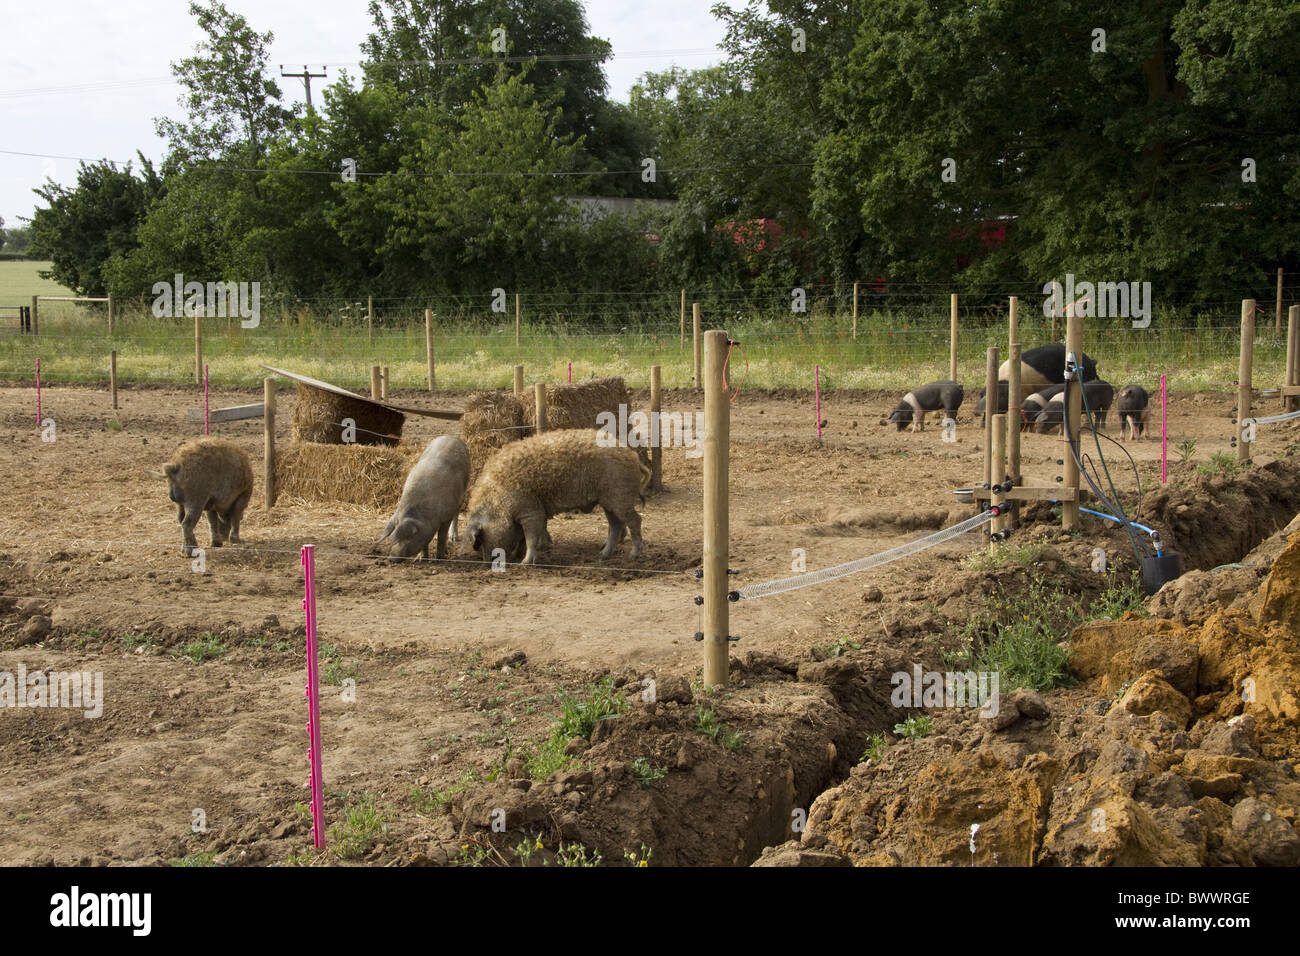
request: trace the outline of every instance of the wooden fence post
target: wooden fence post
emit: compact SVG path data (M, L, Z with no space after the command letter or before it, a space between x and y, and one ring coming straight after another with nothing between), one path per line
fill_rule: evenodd
M701 388L701 322L700 303L695 301L692 305L693 320L694 352L693 377L693 384L696 389Z
M110 390L113 409L118 409L117 378L117 353L114 349L110 354Z
M196 314L194 318L195 367L195 384L202 384L203 379L202 342L202 318L201 314Z
M545 383L539 382L534 385L535 401L536 434L540 434L548 430L547 411L547 395Z
M1007 437L1006 414L996 414L996 405L986 401L986 408L991 425L990 434L990 455L992 482L993 486L1001 486L1006 479L1006 441ZM1007 522L1005 516L998 516L993 519L989 527L990 532L999 532L1006 526ZM1004 505L1005 499L1002 493L996 492L991 494L990 505L999 506ZM995 547L995 543L991 541L990 548Z
M516 347L519 348L520 344L521 309L521 296L517 293L515 296L515 315Z
M107 295L107 335L111 339L114 332L113 299L111 293Z
M382 396L381 375L381 366L372 364L370 380L371 399L376 401L381 400Z
M958 294L952 293L950 301L950 348L949 381L957 381L958 353Z
M514 366L514 393L517 398L522 398L524 387L524 367L521 363Z
M655 364L650 371L650 437L651 443L650 454L652 474L651 479L651 491L662 491L662 430L660 424L661 400L661 367Z
M852 338L856 339L858 325L859 307L859 282L855 281L853 285L852 322Z
M993 417L997 410L997 380L999 361L999 351L997 347L989 347L986 353L986 377L984 431L984 451L983 484L986 489L994 482L992 464Z
M729 464L729 393L723 382L723 369L728 351L727 331L713 330L704 335L705 367L703 383L705 393L704 482L703 596L704 600L703 640L704 644L704 685L708 687L725 686L728 681L729 659L729 608L728 604L729 518L728 482Z
M1006 414L1006 436L1007 476L1016 488L1021 485L1020 444L1022 418L1021 407L1021 346L1017 341L1010 344L1009 355L1008 406ZM1018 523L1019 501L1012 499L1011 511L1003 525L1004 528L1016 528Z
M1300 385L1300 305L1292 305L1288 311L1288 332L1284 384L1293 387ZM1294 411L1300 408L1300 396L1286 396L1284 402L1284 411Z
M385 365L381 367L380 390L380 395L381 399L386 401L389 396L389 367Z
M1082 369L1075 373L1073 382L1068 385L1069 399L1063 407L1064 484L1068 494L1072 493L1073 497L1062 501L1062 528L1067 531L1074 531L1080 523L1080 471L1075 457L1079 448L1079 432L1082 407ZM1073 309L1068 309L1066 319L1066 352L1074 354L1079 365L1083 360L1083 323L1081 318L1076 316Z
M33 335L38 334L38 296L33 295L30 313L31 326L30 330Z
M264 506L268 511L274 506L277 495L275 467L275 446L276 390L274 378L264 378L264 406L263 411L264 433Z
M1238 389L1238 409L1236 430L1237 448L1237 458L1239 462L1247 463L1251 460L1250 443L1244 440L1242 423L1251 416L1252 391L1253 348L1255 331L1255 314L1256 302L1253 298L1242 301Z
M432 314L431 309L425 309L426 351L428 386L430 392L435 391L435 357L432 334Z

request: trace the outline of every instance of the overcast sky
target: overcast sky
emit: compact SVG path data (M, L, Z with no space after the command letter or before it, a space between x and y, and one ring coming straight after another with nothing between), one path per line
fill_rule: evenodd
M18 216L30 216L40 199L30 191L48 176L67 186L75 182L77 158L129 160L138 149L155 160L162 158L163 142L154 134L153 117L179 114L178 88L171 80L170 63L190 54L201 35L188 11L188 0L0 0L5 41L0 77L0 189L0 215L10 227L19 225ZM639 74L677 64L692 69L720 62L721 25L709 12L709 0L584 0L592 34L611 41L615 57L605 65L612 97L624 100ZM371 25L364 0L226 0L227 8L245 15L255 30L275 34L270 59L273 71L281 64L298 73L306 63L316 72L327 63L330 83L342 65L355 77L360 45ZM281 88L289 100L303 99L301 80L285 79Z

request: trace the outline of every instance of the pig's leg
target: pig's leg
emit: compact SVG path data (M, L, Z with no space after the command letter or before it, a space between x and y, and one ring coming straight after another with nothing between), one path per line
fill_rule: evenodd
M534 512L520 516L519 521L524 533L526 548L524 556L521 563L527 565L536 564L538 555L541 549L543 541L548 539L546 528L546 520L544 514L540 512Z
M624 529L624 524L614 512L605 507L604 512L607 518L609 528L607 542L598 554L598 558L605 559L612 554Z
M451 519L450 527L451 539L457 543L459 540L458 525L459 519L459 512Z
M439 526L437 533L437 541L435 555L438 560L444 560L447 556L447 546L448 534L451 522ZM427 560L428 554L428 549L426 545L424 556Z
M252 493L245 493L236 499L228 514L228 540L234 543L242 543L240 536L240 523Z
M222 546L222 538L219 519L215 509L207 509L205 513L207 517L210 528L210 546L213 548L218 548Z
M644 547L641 534L641 522L640 517L634 509L629 508L623 516L625 526L631 533L631 544L628 554L630 558L637 558Z
M187 557L191 556L193 549L198 547L194 532L196 526L202 513L197 507L187 511L181 523L183 535L182 554Z

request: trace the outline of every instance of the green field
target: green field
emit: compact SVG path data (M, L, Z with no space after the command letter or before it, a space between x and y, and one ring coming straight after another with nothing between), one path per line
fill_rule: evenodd
M822 388L905 389L948 376L948 321L946 296L933 310L863 312L854 339L849 315L820 310L792 316L788 311L745 312L729 309L725 328L740 344L732 354L729 379L733 386L812 389L817 365ZM660 364L665 388L689 387L693 376L690 331L682 344L677 310L613 318L618 330L592 331L561 310L543 320L526 317L516 347L513 317L480 312L437 317L434 339L438 386L457 389L509 387L515 363L524 364L527 381L565 381L571 365L574 380L605 374L623 375L634 388L647 385L650 365ZM342 321L330 310L289 312L264 307L258 329L242 330L238 319L212 318L203 320L203 354L213 384L256 386L264 376L259 363L274 365L367 392L371 364L389 365L392 388L423 388L427 385L422 310L410 305L400 314L378 314L372 336L363 319ZM53 302L40 304L38 336L16 334L16 320L5 312L0 340L0 381L30 381L39 355L43 382L107 382L110 350L116 350L121 382L183 383L194 382L194 319L155 318L141 302L115 307L114 335L109 339L104 306ZM1237 377L1239 316L1226 306L1222 314L1187 314L1156 308L1150 328L1136 331L1123 319L1092 319L1085 328L1085 350L1098 360L1103 377L1117 386L1135 381L1153 387L1167 373L1172 388L1231 388ZM961 317L958 378L971 389L983 382L987 347L1006 347L1004 320L974 311ZM0 305L30 303L31 294L68 294L35 274L41 263L0 261ZM1285 339L1273 336L1271 316L1260 315L1253 382L1267 388L1281 381ZM1034 304L1021 310L1020 339L1025 349L1049 341L1051 331ZM706 307L703 328L713 326Z
M30 305L32 295L47 295L66 296L76 294L54 281L40 278L38 271L48 269L53 265L49 261L0 260L0 306ZM5 309L4 318L6 327L9 323L9 311Z

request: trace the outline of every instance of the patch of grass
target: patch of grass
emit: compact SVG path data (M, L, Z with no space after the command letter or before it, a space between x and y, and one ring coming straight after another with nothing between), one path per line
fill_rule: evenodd
M988 571L1014 564L1027 568L1036 565L1041 555L1043 545L1038 542L1028 542L1021 544L1005 544L991 551L986 548L979 548L962 560L966 567L975 571Z
M1175 449L1179 456L1178 465L1183 466L1190 465L1197 446L1197 441L1193 438L1188 438L1176 445Z
M1201 474L1211 476L1222 474L1228 477L1233 477L1247 469L1233 455L1225 452L1221 452L1213 454L1208 461L1197 466L1196 471Z
M122 432L123 427L120 421L116 419L112 419L107 424L108 430L115 432Z
M933 729L933 720L928 716L909 716L904 722L896 724L893 729L894 733L912 740L922 739L930 734Z
M629 763L629 768L643 789L651 789L668 774L668 767L654 767L643 757L638 757Z
M1112 620L1121 618L1130 611L1144 618L1150 616L1146 604L1147 597L1142 586L1140 572L1133 571L1128 582L1120 582L1116 573L1112 571L1108 573L1109 584L1106 590L1089 604L1086 616L1088 620L1108 619Z
M340 860L349 860L361 858L372 849L381 834L387 831L387 823L383 814L376 806L372 797L347 807L343 823L330 826L329 835L332 853Z
M123 634L121 638L127 649L133 652L142 647L146 653L153 653L156 649L154 638L134 632Z
M472 769L465 769L461 774L458 782L442 790L427 790L418 786L412 789L408 796L411 801L419 811L427 814L439 810L451 801L453 797L467 789L470 784L482 781L482 776L479 771Z
M587 686L572 695L566 692L559 695L560 715L552 720L552 731L548 738L538 744L521 747L520 753L531 776L535 779L543 779L551 773L569 766L570 759L564 752L570 740L576 737L590 738L597 724L604 720L616 718L626 710L627 704L623 691L614 689L612 678L606 678Z
M196 663L201 663L224 655L227 651L226 646L215 636L208 631L198 640L185 645L180 651L181 656L187 657Z
M948 664L958 669L997 672L1004 693L1022 687L1043 691L1074 682L1067 669L1068 654L1060 644L1080 618L1076 607L1061 598L1063 593L1046 585L1041 574L1031 572L1029 588L1022 592L1008 595L999 589L984 598L984 607L972 615L960 632L961 651L946 656Z
M695 725L694 729L696 733L709 738L729 750L737 752L742 748L743 736L740 732L732 730L723 722L711 708L706 708L701 701L697 706Z
M183 857L170 860L169 865L173 867L209 867L214 865L214 859L216 855L216 851L208 851L188 854Z
M868 737L867 746L860 759L859 763L869 760L875 762L879 762L882 758L887 745L886 736L882 733L877 733Z

